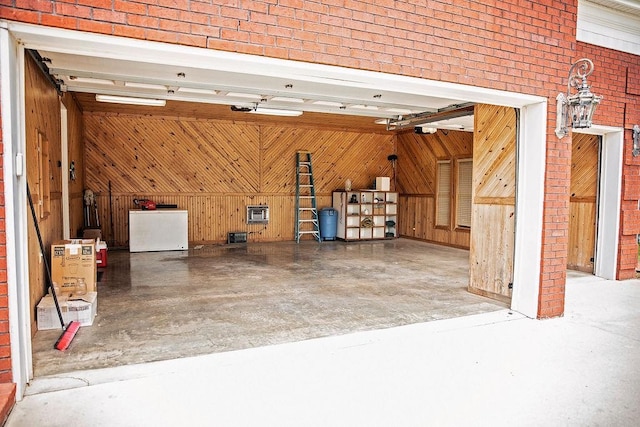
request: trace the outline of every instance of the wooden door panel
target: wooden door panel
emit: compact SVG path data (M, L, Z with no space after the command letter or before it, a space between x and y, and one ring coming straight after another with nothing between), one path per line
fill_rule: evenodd
M567 268L588 272L593 272L595 249L597 205L596 205L598 186L599 152L599 136L574 133L572 137L572 165L570 194L569 244L567 258Z

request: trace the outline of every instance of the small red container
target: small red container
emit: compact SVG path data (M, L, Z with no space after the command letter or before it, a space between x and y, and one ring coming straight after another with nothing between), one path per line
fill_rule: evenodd
M96 244L96 263L98 268L103 268L107 267L107 247L106 243L102 242L100 242Z

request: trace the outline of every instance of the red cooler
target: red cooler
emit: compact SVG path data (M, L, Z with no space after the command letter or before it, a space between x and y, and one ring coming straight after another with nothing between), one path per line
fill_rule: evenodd
M105 242L100 240L96 242L96 263L98 268L102 268L107 267L107 246Z

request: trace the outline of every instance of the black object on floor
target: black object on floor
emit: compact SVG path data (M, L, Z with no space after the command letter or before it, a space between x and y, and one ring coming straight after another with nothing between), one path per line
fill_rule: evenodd
M50 267L42 239L32 198L28 184L27 185L27 195L35 229L37 236L42 257L45 266L48 289L52 296L63 331L63 332L53 347L58 350L66 350L75 336L80 327L80 323L76 321L72 321L65 327L63 318L56 292L53 284Z

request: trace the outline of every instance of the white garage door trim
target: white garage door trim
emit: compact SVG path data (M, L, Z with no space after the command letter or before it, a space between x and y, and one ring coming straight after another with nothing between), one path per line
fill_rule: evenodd
M581 133L602 136L600 160L600 173L598 207L596 250L594 270L594 275L610 280L616 280L617 272L618 253L620 230L620 215L622 191L622 182L624 143L624 130L620 128L594 125L591 129L581 131Z
M423 93L470 102L491 104L522 109L520 125L518 179L518 223L527 226L517 226L514 266L514 293L512 304L514 309L530 317L536 317L539 287L545 157L546 153L547 106L546 98L509 92L402 76L316 64L312 64L153 42L149 42L24 24L0 21L21 44L22 48L60 50L72 50L78 53L107 52L115 59L173 62L187 65L237 69L249 69L281 77L306 75L310 78L347 81L402 93ZM16 111L7 111L3 98L3 117L9 114L10 120L3 120L6 147L9 143L15 148L15 152L5 152L5 165L13 164L12 158L25 151L26 145L22 134L11 131L11 126L24 126L24 117L14 100L10 104ZM12 345L15 380L18 384L18 398L22 397L24 386L31 376L31 354L25 357L23 352L31 346L12 339ZM0 60L4 70L14 67L18 77L3 75L2 97L6 97L5 85L18 84L24 88L23 49L17 57L2 49ZM17 190L14 195L15 211L7 210L7 225L26 233L26 206L23 195ZM8 252L8 262L25 269L28 249L17 241L23 234L17 233L14 241L8 242L17 250ZM5 188L25 189L13 167L5 167ZM27 281L21 281L14 275L9 278L10 293L15 293L26 287ZM17 303L21 311L28 310L28 299L11 304L10 311L15 311ZM24 103L24 89L19 89L20 103ZM23 321L20 325L23 334L29 332Z

